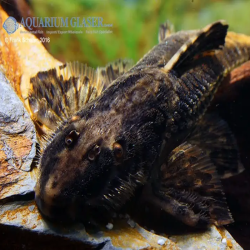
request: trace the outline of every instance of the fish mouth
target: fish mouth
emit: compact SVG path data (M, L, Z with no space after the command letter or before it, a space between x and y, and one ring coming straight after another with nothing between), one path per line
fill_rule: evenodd
M111 215L111 211L107 211L105 207L100 206L92 205L88 203L80 204L77 202L73 202L69 203L61 202L62 203L57 202L54 204L49 204L39 195L35 195L35 199L38 209L44 220L48 221L50 223L57 225L67 225L71 226L78 222L82 223L86 226L101 226L105 225L110 221Z
M35 201L39 211L43 218L47 221L58 224L72 224L76 222L89 223L93 222L98 224L102 224L102 221L106 221L110 216L105 206L102 206L102 201L101 197L96 197L92 199L88 199L82 195L74 196L63 195L57 196L52 196L40 189L38 184L35 191Z
M40 184L38 182L35 188L35 201L39 211L43 218L49 221L54 222L60 222L64 223L74 222L76 218L76 206L73 197L58 195L45 192L45 190L40 188Z
M39 211L44 219L51 221L51 222L68 223L74 222L76 218L76 213L74 203L59 202L53 203L48 203L41 195L37 194L35 196L35 201L37 205Z

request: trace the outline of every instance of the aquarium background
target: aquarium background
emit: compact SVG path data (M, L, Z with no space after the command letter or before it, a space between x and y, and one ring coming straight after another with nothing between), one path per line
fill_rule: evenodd
M250 34L249 18L250 2L249 0L191 0L86 0L63 1L53 0L29 0L33 10L33 16L46 17L102 17L105 23L114 25L110 28L102 28L102 30L109 30L113 33L100 34L86 33L87 30L101 29L99 28L69 28L72 30L82 30L83 34L49 34L46 36L50 37L49 50L55 57L62 61L77 61L84 62L93 67L101 66L111 61L121 58L131 58L136 62L157 43L158 25L168 20L174 25L176 31L187 29L199 29L212 22L221 19L226 20L229 24L229 30ZM52 30L56 28L47 28ZM65 30L65 28L60 29Z

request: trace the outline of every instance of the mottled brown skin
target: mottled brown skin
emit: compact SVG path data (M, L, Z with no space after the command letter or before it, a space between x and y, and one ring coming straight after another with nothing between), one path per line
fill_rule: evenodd
M182 205L162 191L158 184L164 184L164 176L161 166L167 162L170 152L184 141L202 117L215 93L222 79L232 68L249 59L250 51L250 41L244 35L234 39L234 34L228 36L224 47L224 42L227 31L227 26L218 22L200 31L180 32L168 37L155 47L127 73L120 77L98 97L61 125L50 142L45 149L40 162L40 177L36 189L36 200L39 208L44 216L54 220L88 220L99 208L107 211L117 211L132 197L136 189L143 186L155 197L155 202L167 212L175 216L188 225L197 226L208 226L212 221L220 225L230 223L231 219L228 213L225 202L218 204L210 199L215 193L219 193L218 197L223 197L223 193L218 189L219 185L215 175L215 171L199 169L201 177L193 180L195 189L203 181L209 184L203 193L209 193L209 197L200 198L198 208L188 206L184 196ZM187 45L178 55L178 60L171 65L167 63L186 41ZM169 193L178 199L178 190L174 191L168 186ZM197 162L203 162L203 157L196 157ZM199 149L194 149L195 153L200 154ZM190 170L190 176L197 176ZM197 39L188 40L195 35ZM217 214L216 207L221 209ZM223 219L223 211L227 213ZM183 171L183 177L188 173ZM222 218L217 218L220 213Z

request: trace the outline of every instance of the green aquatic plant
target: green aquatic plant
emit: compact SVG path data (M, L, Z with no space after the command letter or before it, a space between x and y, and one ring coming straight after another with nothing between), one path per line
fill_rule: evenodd
M74 27L69 29L75 31L82 31L82 34L60 34L46 35L51 37L50 48L51 53L60 60L67 61L71 61L76 60L87 63L94 67L103 65L118 58L130 58L136 61L140 58L151 48L157 43L158 24L165 22L168 18L175 26L176 30L200 28L213 21L220 19L225 19L229 24L230 29L235 31L250 34L250 29L247 25L249 18L248 10L250 9L250 2L246 0L244 1L227 0L215 1L207 0L203 1L193 0L180 1L168 0L120 0L122 1L108 0L103 1L97 0L79 0L73 1L41 0L31 1L35 16L46 17L57 16L70 17L102 17L104 23L113 25L112 27L106 28L80 28ZM105 31L111 31L108 33L93 33L98 30ZM53 28L48 28L48 30L53 30ZM65 28L60 29L65 31Z

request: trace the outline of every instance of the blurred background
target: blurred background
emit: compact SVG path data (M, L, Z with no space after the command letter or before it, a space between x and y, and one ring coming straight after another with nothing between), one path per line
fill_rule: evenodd
M103 28L68 28L72 30L82 30L83 34L46 34L51 39L48 47L51 54L62 61L72 61L76 60L84 62L93 67L104 65L119 58L131 58L136 62L156 44L159 24L168 20L173 23L176 31L186 29L199 29L212 22L219 19L225 19L229 24L229 29L233 31L245 33L250 35L249 15L250 5L250 0L161 0L73 0L66 0L62 1L54 0L26 0L31 6L33 16L38 17L78 17L103 17L103 23L114 25L113 27ZM113 33L95 34L97 33L86 33L88 29L95 30L109 30ZM48 30L55 30L55 28L48 28ZM7 0L2 2L10 2ZM65 28L60 29L65 31Z

